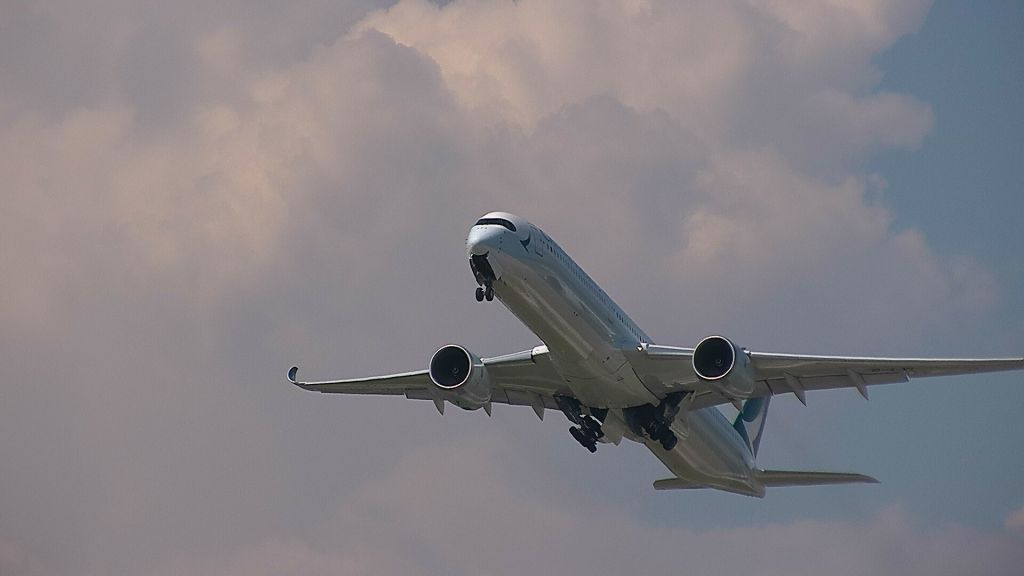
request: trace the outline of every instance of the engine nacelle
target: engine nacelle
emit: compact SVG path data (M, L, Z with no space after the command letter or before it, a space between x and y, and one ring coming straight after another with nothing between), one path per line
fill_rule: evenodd
M693 368L699 378L730 399L747 399L753 394L755 385L750 359L744 350L725 337L719 336L710 336L703 339L694 350L692 358Z
M466 410L476 410L488 404L491 398L491 383L485 366L479 358L461 346L450 344L439 349L431 358L429 366L429 377L444 399Z

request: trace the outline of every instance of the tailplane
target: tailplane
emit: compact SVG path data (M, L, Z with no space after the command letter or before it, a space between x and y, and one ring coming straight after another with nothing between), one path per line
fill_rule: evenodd
M803 486L831 485L838 484L869 483L878 483L878 480L870 476L854 473L807 471L763 470L755 471L755 477L766 487Z
M877 479L866 475L856 473L808 471L768 470L756 469L753 477L765 488L796 486L815 486L864 483L879 483ZM763 496L763 490L759 493L752 490L745 490L739 487L716 484L712 486L696 481L676 477L656 480L653 487L657 490L674 490L711 488L748 495Z
M746 400L741 410L734 421L733 426L745 442L752 455L756 457L764 429L766 417L770 396L764 396Z

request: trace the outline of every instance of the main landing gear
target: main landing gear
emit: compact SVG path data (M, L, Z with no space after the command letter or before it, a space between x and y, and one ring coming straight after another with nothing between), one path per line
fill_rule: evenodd
M582 407L578 400L566 396L556 395L554 398L559 408L575 426L569 428L569 432L575 440L593 454L597 449L597 441L604 436L599 418L603 419L607 412L606 410L590 409L591 415L584 414Z
M667 396L658 406L649 404L632 408L627 408L623 412L627 425L637 434L644 435L660 444L664 450L669 451L676 446L678 439L670 427L678 412L684 394L678 393Z
M494 297L493 285L490 283L488 283L484 286L477 286L475 293L475 297L477 302L481 302L485 300L489 301L493 301Z

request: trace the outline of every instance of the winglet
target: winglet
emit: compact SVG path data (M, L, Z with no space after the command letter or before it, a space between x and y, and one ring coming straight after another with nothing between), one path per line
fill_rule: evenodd
M290 383L297 385L301 384L297 380L298 366L294 366L289 369L287 377Z

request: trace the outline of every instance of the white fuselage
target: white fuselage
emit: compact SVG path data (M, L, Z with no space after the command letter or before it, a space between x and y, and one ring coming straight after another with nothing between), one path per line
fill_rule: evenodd
M609 409L604 425L607 441L625 437L648 445L667 467L680 478L725 490L763 496L764 489L755 477L753 456L742 439L725 417L714 407L692 411L675 419L670 426L680 440L672 450L666 451L655 442L625 425L623 410L648 404L658 405L661 399L645 386L628 361L628 354L643 343L652 343L650 339L600 287L544 232L523 219L507 213L493 213L485 216L470 231L467 241L467 256L485 257L492 270L494 295L518 318L545 343L555 368L581 403L592 409Z

